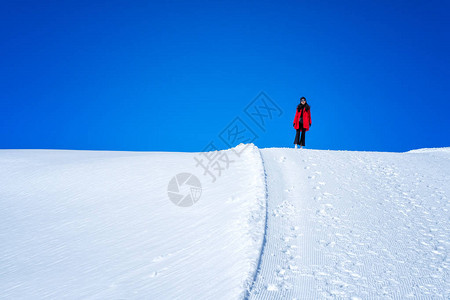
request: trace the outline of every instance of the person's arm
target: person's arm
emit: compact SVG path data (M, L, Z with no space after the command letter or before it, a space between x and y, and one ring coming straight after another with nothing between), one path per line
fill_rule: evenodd
M299 112L297 110L294 118L293 125L295 128L295 123L298 118L298 116Z
M311 116L311 110L309 110L309 121L310 125L309 123L310 127L312 123Z

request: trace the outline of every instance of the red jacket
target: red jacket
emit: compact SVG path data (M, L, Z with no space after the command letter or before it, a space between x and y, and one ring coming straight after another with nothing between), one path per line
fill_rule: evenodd
M296 110L296 114L295 115L293 124L295 129L299 129L299 121L301 114L303 117L303 128L305 128L307 132L308 131L311 124L311 112L310 110L306 111L305 110L303 107L300 112Z

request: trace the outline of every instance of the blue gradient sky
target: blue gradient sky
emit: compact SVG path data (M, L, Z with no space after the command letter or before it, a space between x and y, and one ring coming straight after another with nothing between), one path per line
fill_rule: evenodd
M219 149L229 148L218 136L237 116L258 135L254 142L258 147L292 147L295 134L292 123L300 96L305 96L311 106L313 124L306 137L306 148L343 150L404 151L417 148L450 146L449 128L450 74L450 1L144 1L0 1L0 148L162 151L202 151L212 140ZM281 109L282 113L267 121L264 131L244 114L244 109L263 90Z

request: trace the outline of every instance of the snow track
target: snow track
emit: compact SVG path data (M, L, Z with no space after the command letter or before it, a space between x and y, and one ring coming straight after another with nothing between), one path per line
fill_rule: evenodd
M268 206L269 208L268 199L268 191L267 174L263 157L261 151L258 149L259 154L261 161L264 179L265 211L264 226L264 230L262 239L261 248L254 274L253 278L251 282L246 290L245 299L249 299L250 294L255 287L259 273L261 272L261 264L262 258L267 241L268 213Z
M449 216L450 158L447 149L430 152L392 153L303 150L271 148L261 150L267 176L268 198L268 213L265 244L257 277L248 299L361 299L372 298L395 299L423 298L446 299L450 297L449 267L450 263L448 256L450 239Z

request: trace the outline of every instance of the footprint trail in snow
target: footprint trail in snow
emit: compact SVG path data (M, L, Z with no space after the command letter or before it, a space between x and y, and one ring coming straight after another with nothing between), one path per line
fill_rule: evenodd
M448 199L450 178L448 171L450 167L449 152L440 152L381 153L371 152L329 151L267 148L261 150L267 176L268 196L266 239L257 276L248 299L337 299L364 299L376 297L401 299L431 297L448 298L450 294L449 261L448 255L450 241L449 216L450 205Z

